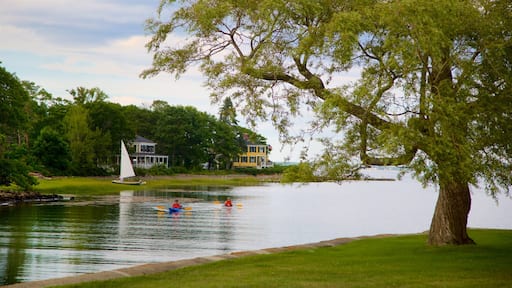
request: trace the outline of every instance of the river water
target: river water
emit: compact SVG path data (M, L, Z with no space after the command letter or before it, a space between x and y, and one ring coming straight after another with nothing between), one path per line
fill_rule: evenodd
M84 273L115 269L144 263L170 261L239 251L308 243L337 238L388 233L406 234L428 231L438 193L431 187L424 188L414 180L406 177L399 181L355 181L341 184L331 183L318 183L285 185L271 184L261 186L218 189L203 188L196 191L124 191L113 201L79 205L61 204L27 205L20 207L0 207L0 285L75 275ZM512 199L502 196L497 202L478 189L472 189L473 199L468 227L512 229ZM186 204L191 210L170 215L159 213L151 208L160 205L167 205L176 198L195 198L194 202ZM219 203L227 197L231 197L236 206L227 209Z

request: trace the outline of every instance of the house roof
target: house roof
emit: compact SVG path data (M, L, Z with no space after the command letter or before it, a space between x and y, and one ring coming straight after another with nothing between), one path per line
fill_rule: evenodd
M156 144L156 143L150 140L139 135L136 135L134 142L135 143L143 143Z

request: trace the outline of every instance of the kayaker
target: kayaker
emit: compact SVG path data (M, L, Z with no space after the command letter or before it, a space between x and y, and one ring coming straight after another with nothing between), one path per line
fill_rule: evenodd
M232 207L232 202L230 198L228 197L226 201L224 202L224 206L228 207Z
M179 201L177 198L172 205L172 208L177 209L182 209L183 207L179 202Z

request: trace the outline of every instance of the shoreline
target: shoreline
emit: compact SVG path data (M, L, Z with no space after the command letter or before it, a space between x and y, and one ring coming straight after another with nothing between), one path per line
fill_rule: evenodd
M65 285L77 284L86 282L110 280L114 279L155 274L178 269L193 266L214 262L247 256L269 254L304 249L327 247L333 247L346 244L354 241L371 238L383 238L400 236L400 234L377 234L379 235L352 237L345 237L311 243L294 245L279 247L245 251L236 251L231 253L185 259L173 261L148 263L112 270L89 273L79 275L17 283L4 286L2 287L23 288L36 288Z
M40 176L41 183L34 187L34 191L28 192L5 190L0 190L0 206L8 206L27 203L47 203L71 200L68 196L67 189L79 190L71 195L77 197L86 196L113 195L118 193L123 190L123 185L112 186L111 181L115 176L97 177L93 176L89 177L60 176L54 177L44 177ZM140 190L144 188L150 188L161 189L167 186L207 186L209 185L214 186L225 185L232 186L259 185L267 183L280 183L282 174L260 174L256 175L242 174L177 174L173 175L163 175L140 177L149 184L138 186L129 186L134 190ZM346 181L394 181L397 179L382 177L367 177L362 179L354 180L347 179ZM319 181L322 182L333 182L331 181ZM98 193L98 191L108 191Z
M50 203L71 200L75 197L109 195L118 195L118 193L128 187L121 185L112 185L111 180L115 178L113 176L103 177L85 177L63 176L55 177L37 177L42 183L33 187L34 191L0 190L0 206L12 206L21 204L38 203ZM160 189L168 185L182 185L186 186L205 185L210 185L214 186L223 185L240 185L236 181L246 182L250 185L260 184L280 181L281 175L279 174L263 175L231 174L219 175L197 174L177 174L173 175L149 176L140 178L150 183L148 185L134 186L128 188L138 190L142 188L153 188ZM70 195L62 189L75 190L79 189L78 193L71 193L74 195ZM99 190L107 190L110 192L102 193L95 193ZM50 185L54 188L45 188ZM83 190L91 189L88 192Z
M46 203L64 201L66 200L64 196L55 194L42 194L38 192L20 192L4 191L0 190L0 206L11 206L20 204L39 203Z

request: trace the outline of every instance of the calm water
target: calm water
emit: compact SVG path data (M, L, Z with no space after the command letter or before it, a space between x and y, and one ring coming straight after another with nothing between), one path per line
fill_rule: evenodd
M84 205L29 205L21 207L0 207L0 285L21 282L67 276L90 272L115 269L143 263L169 261L231 252L314 242L336 238L387 233L413 233L428 230L437 197L436 191L430 188L424 189L414 180L406 179L400 181L349 182L341 185L330 183L319 183L303 185L287 185L273 184L255 187L239 187L223 191L175 192L153 191L138 192L124 191L114 203ZM512 229L512 202L510 198L501 197L498 204L479 190L473 189L473 203L468 226L472 227ZM193 210L177 214L159 214L151 208L157 205L166 205L176 197L196 197L198 201L187 205ZM229 195L238 206L226 208L214 202L224 200Z

